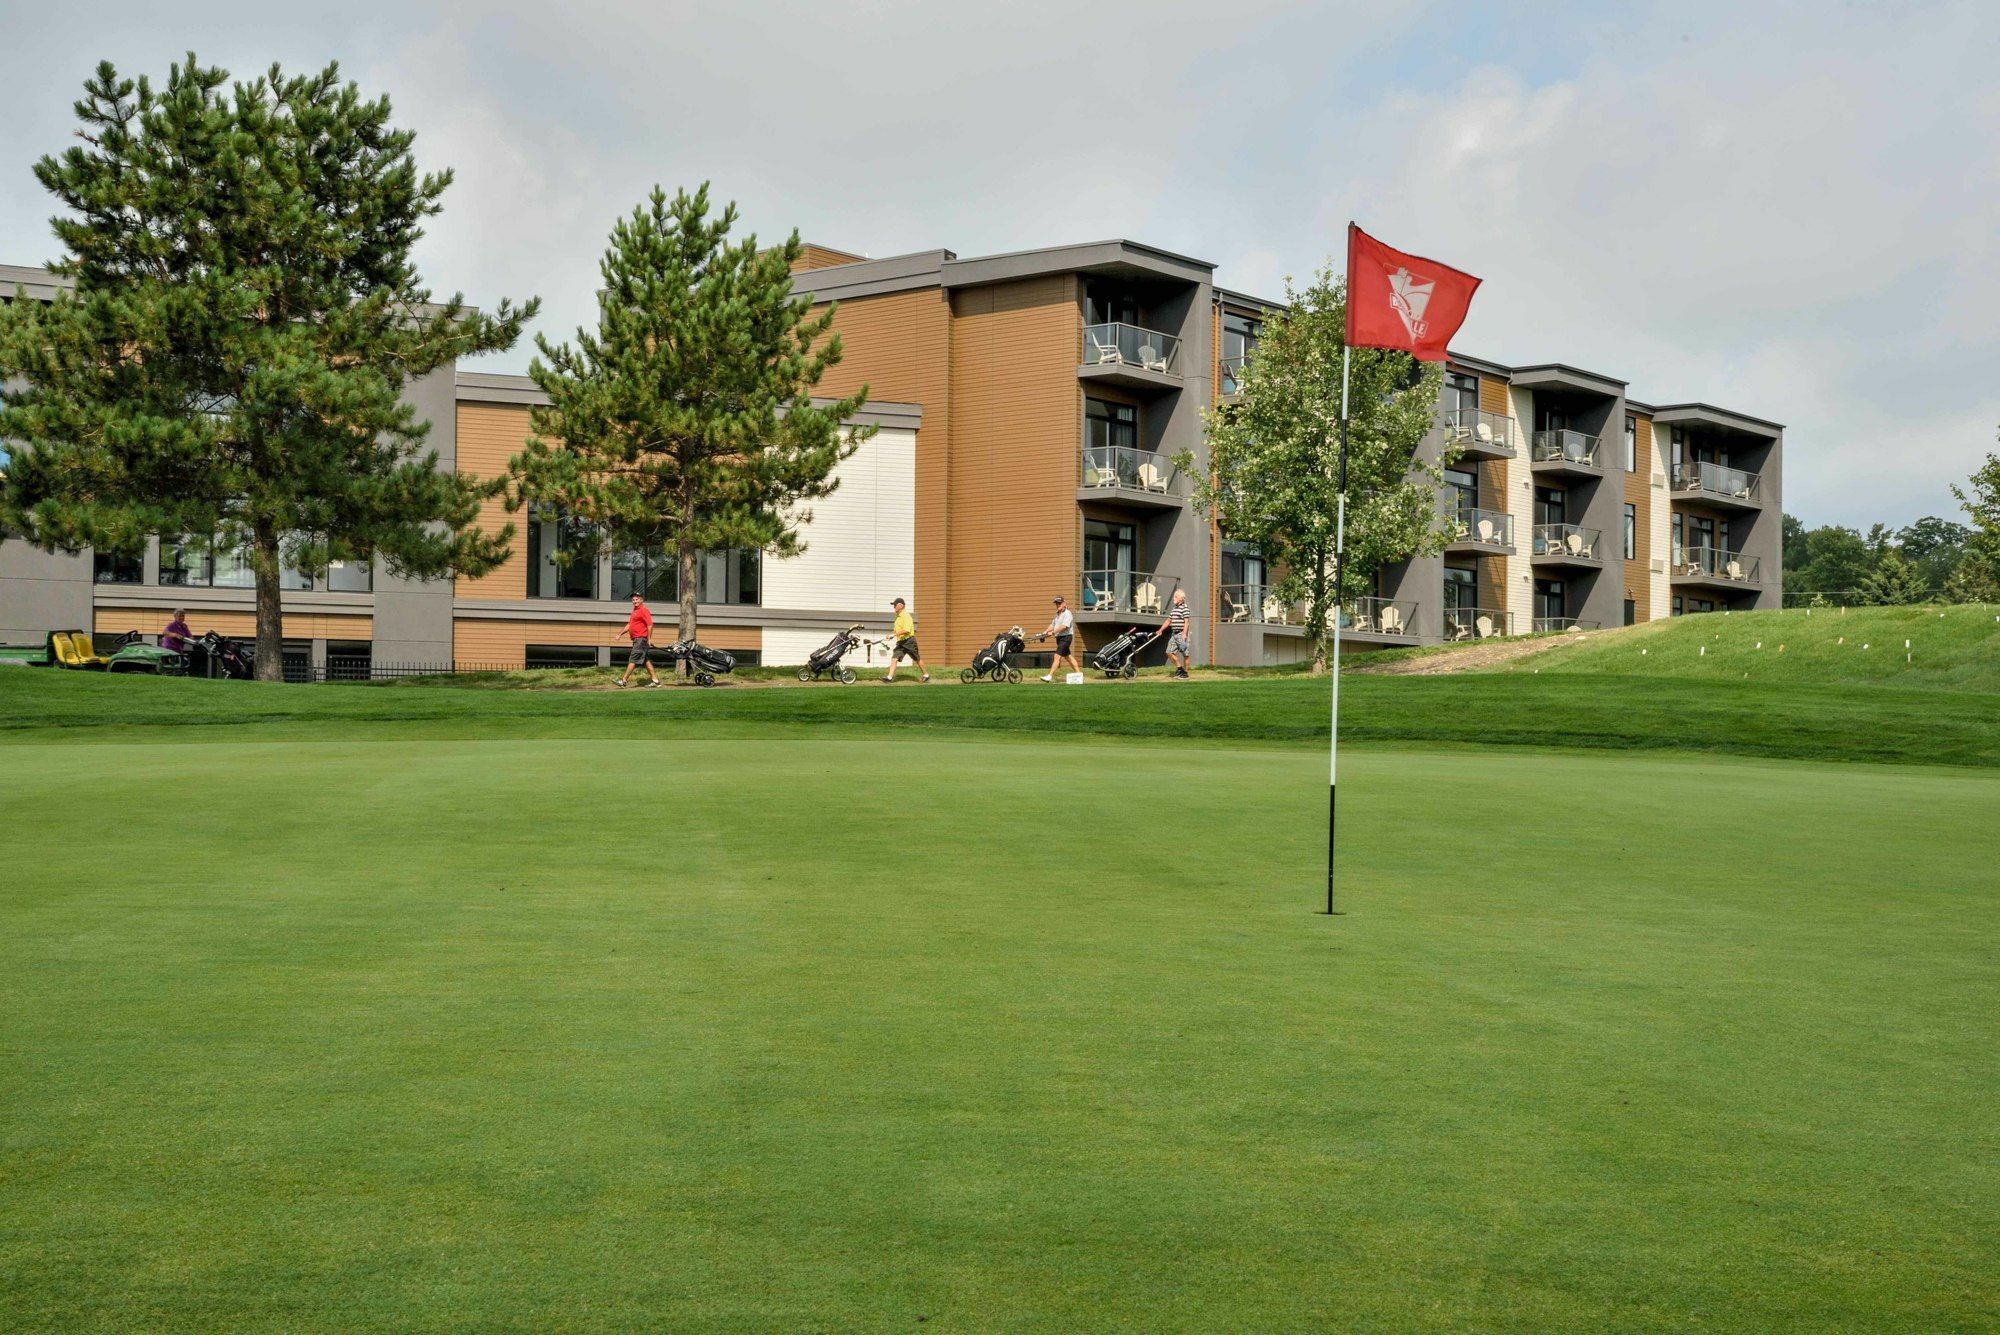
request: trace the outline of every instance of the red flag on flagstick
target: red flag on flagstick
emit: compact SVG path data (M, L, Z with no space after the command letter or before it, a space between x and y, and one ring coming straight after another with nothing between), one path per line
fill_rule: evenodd
M1448 344L1460 329L1481 279L1432 260L1395 250L1350 224L1348 231L1346 340L1349 347L1370 347L1407 351L1420 361L1446 361Z

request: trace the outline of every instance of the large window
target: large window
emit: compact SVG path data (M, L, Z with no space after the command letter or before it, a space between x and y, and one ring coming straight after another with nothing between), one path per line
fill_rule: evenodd
M1138 444L1138 411L1133 405L1092 398L1086 400L1086 445L1092 449L1115 448L1136 448Z
M552 515L545 511L532 513L527 526L527 596L533 598L568 599L593 599L597 597L597 563L593 549L588 546L580 557L561 564L556 559L558 551L585 540L588 532L582 523L569 517Z
M677 566L675 556L659 548L625 550L614 553L612 560L610 597L616 600L626 600L636 593L649 600L674 602L678 597Z
M142 582L143 558L139 553L126 553L97 549L93 553L93 581L99 584L136 584Z
M1671 517L1670 523L1672 560L1678 565L1682 561L1685 548L1685 531L1684 516L1676 511Z
M1140 309L1135 297L1129 290L1108 282L1092 281L1087 285L1086 294L1087 313L1085 323L1091 325L1111 323L1143 324Z
M1716 547L1715 536L1715 522L1712 517L1704 515L1690 515L1688 519L1688 545L1695 548L1712 548Z
M372 560L336 560L330 562L327 573L327 586L329 591L363 593L372 592Z
M1636 559L1636 505L1629 503L1623 506L1623 557L1628 560Z
M1463 611L1470 611L1478 607L1477 575L1474 569L1447 565L1444 569L1444 604L1447 614Z
M697 601L706 604L760 605L761 598L761 551L754 549L729 549L717 552L702 551L697 554ZM676 602L679 597L677 556L661 548L620 550L612 556L610 595L615 600L628 599L635 591L651 601Z
M1534 584L1534 614L1537 619L1548 621L1558 621L1568 617L1565 582L1558 579L1537 579Z
M1447 500L1455 511L1479 508L1479 489L1477 472L1469 469L1447 468L1444 472L1444 479L1447 490Z
M224 548L186 538L161 538L158 584L164 586L231 588L255 588L255 573L249 548ZM313 589L313 580L287 563L280 567L280 589L289 591Z
M1094 520L1085 520L1083 568L1092 571L1115 571L1129 574L1134 568L1136 549L1136 529L1131 524Z
M1442 407L1448 417L1463 413L1468 414L1475 413L1479 407L1479 382L1476 376L1458 372L1450 372L1446 375L1442 398Z
M1261 587L1267 583L1266 564L1263 557L1256 552L1242 549L1232 551L1226 546L1220 555L1221 584L1225 586L1248 586Z
M1629 414L1625 417L1624 428L1625 456L1625 468L1627 472L1636 471L1638 451L1637 443L1636 418Z
M717 552L703 552L699 554L697 600L702 603L718 604L757 605L760 601L761 551L754 549L730 549Z
M1535 491L1535 523L1539 525L1564 524L1568 522L1567 493L1563 488L1537 487Z
M598 651L596 647L584 645L542 645L530 644L525 646L525 667L531 670L540 669L593 667L598 665Z
M1254 317L1225 312L1222 323L1221 369L1222 375L1221 393L1234 394L1239 387L1241 370L1248 360L1260 336L1261 322Z

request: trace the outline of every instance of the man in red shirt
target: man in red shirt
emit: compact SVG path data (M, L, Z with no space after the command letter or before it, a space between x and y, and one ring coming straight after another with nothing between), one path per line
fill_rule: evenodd
M632 594L632 609L627 622L620 634L629 638L631 642L626 668L615 686L626 687L634 667L643 664L649 675L648 688L660 687L660 680L650 661L649 644L653 618L640 593Z

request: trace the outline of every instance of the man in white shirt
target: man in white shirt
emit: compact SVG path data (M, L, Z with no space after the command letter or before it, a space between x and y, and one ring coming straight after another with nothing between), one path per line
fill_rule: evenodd
M1067 660L1073 670L1081 674L1082 670L1079 656L1074 653L1074 617L1063 596L1058 595L1053 600L1056 611L1049 625L1037 639L1055 638L1056 648L1050 672L1041 679L1045 682L1051 682Z

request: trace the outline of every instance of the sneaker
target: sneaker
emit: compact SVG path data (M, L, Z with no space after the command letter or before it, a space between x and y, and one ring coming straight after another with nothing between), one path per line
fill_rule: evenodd
M659 689L663 683L656 679L648 682L646 687L649 689Z
M931 680L927 673L920 676L920 683L927 683Z
M628 684L622 680L613 681L614 688L625 688Z
M1040 679L1046 683L1053 683L1053 677L1051 673L1050 675L1045 675Z

